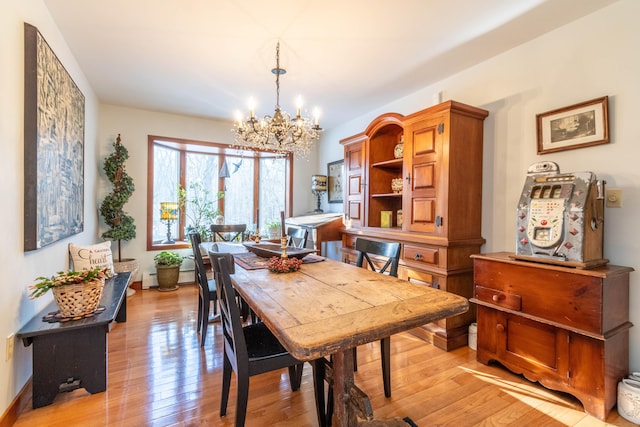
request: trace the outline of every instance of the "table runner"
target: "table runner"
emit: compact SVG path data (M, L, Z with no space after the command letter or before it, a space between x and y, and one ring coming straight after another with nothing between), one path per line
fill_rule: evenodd
M233 253L235 263L246 270L266 269L269 258L260 257L253 253ZM310 254L302 258L303 264L311 263L320 262L325 260L325 258L314 254Z

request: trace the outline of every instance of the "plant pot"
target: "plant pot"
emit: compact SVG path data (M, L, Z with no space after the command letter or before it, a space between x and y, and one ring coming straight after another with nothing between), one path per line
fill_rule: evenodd
M129 286L127 290L127 296L129 297L135 294L135 290L130 287L133 283L139 269L139 262L135 259L123 259L122 261L118 262L114 260L113 264L115 273L127 272L131 272L131 276Z
M159 291L173 291L178 288L177 284L179 279L180 270L180 266L170 266L156 265L158 288Z

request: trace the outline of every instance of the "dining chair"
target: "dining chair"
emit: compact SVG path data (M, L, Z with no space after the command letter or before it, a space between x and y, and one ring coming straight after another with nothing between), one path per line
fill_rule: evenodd
M299 389L301 382L304 362L297 359L287 352L275 336L269 330L265 324L260 322L243 326L240 317L238 306L234 303L235 293L229 273L229 258L216 257L215 253L209 252L214 272L218 274L216 283L222 322L222 333L224 341L224 353L222 391L220 405L220 416L226 416L232 370L236 374L236 411L235 426L240 427L244 426L248 401L249 377L284 368L288 368L291 388L294 392ZM320 411L317 406L319 421L324 426L324 408ZM317 375L313 375L315 384ZM316 393L320 390L315 386Z
M196 283L198 286L198 317L197 332L201 333L200 341L200 345L204 346L206 340L207 330L209 322L214 320L217 316L217 293L214 279L208 279L207 272L200 247L201 239L200 233L193 232L189 234L194 257ZM214 316L210 320L209 315L210 309L212 302Z
M289 227L287 230L287 235L288 239L287 242L287 246L298 248L305 248L307 243L308 235L308 229L300 227L301 228Z
M363 238L357 238L355 244L355 249L359 252L355 265L359 267L365 266L365 261L368 268L375 272L397 277L398 271L401 245L397 242L383 242L375 241ZM386 337L380 340L381 350L381 360L383 377L384 391L386 397L391 397L390 372L390 337ZM370 254L383 259L384 264L380 267L371 259ZM354 370L357 370L357 350L354 346L353 352L354 360Z
M212 224L210 227L212 234L214 242L219 241L225 241L230 242L238 240L243 241L243 234L246 230L247 227L246 224Z

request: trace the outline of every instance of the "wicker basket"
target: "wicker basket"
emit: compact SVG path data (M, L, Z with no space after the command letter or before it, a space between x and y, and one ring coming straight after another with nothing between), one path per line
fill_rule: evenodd
M52 288L53 295L60 312L63 317L76 317L81 316L95 312L101 299L105 281L104 279L95 279L88 282L77 284L60 286Z

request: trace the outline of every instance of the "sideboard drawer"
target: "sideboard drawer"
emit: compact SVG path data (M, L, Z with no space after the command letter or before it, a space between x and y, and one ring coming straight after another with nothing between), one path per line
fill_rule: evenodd
M475 298L479 300L513 310L520 311L522 307L522 299L520 295L518 295L476 285L475 288Z
M403 259L407 261L411 261L429 264L433 265L437 265L439 261L439 252L438 248L421 247L410 245L405 244L403 252Z

